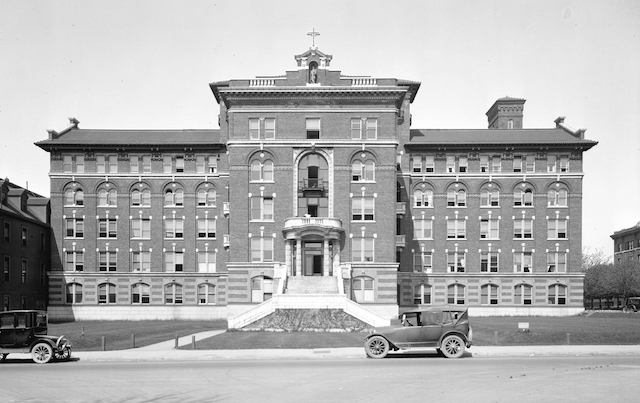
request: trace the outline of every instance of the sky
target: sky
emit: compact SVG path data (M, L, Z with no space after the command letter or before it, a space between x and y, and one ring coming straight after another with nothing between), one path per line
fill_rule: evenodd
M311 45L310 31L317 30L316 47L333 56L330 68L348 75L406 79L422 83L412 107L412 128L487 128L486 112L496 99L506 96L525 98L524 128L553 128L556 117L565 116L567 126L587 129L585 137L600 143L584 154L583 225L583 246L593 252L602 249L608 256L613 253L612 233L640 222L640 2L633 0L482 0L424 0L310 1L288 0L148 1L92 0L60 1L0 0L0 176L42 195L49 196L49 155L33 143L47 139L47 129L63 130L72 116L80 120L80 129L217 129L218 106L208 84L215 81L279 74L296 69L294 55L304 53Z

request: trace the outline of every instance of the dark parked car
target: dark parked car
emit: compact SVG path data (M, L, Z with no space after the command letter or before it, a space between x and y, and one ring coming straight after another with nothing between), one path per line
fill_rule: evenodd
M459 358L472 344L472 331L469 321L467 310L456 307L434 307L407 311L399 315L400 324L373 329L365 339L364 347L367 355L372 358L384 358L390 350L394 351L415 348L435 348L447 358Z
M34 362L43 364L48 362L53 358L60 360L68 360L71 356L71 343L63 336L51 336L47 335L47 331L48 321L46 312L37 310L18 310L10 311L0 312L0 362L4 361L9 353L30 353Z

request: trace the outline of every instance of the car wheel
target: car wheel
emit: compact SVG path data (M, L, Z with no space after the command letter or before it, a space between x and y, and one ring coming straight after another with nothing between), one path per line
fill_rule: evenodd
M377 359L384 358L387 354L389 350L389 345L388 341L384 338L380 336L373 336L365 341L365 350L368 357Z
M0 353L0 362L2 362L7 358L8 354L6 354L2 353L1 355Z
M32 350L31 353L33 361L39 364L44 364L49 362L53 356L53 350L51 346L46 343L42 342L35 345Z
M465 344L461 338L453 335L445 337L442 343L441 348L442 353L448 358L458 358L462 356L465 350Z
M68 360L71 356L71 348L67 347L61 350L57 350L54 354L55 359L60 361L64 361Z

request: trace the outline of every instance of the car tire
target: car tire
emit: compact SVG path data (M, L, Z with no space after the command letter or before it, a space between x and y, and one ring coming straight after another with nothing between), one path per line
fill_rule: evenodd
M450 358L459 358L464 354L465 350L465 344L463 340L458 336L452 335L444 338L442 342L440 350L445 357Z
M48 363L52 359L53 355L53 349L49 344L44 342L40 342L33 347L31 351L32 358L35 363L42 364Z
M57 350L54 354L55 359L59 361L66 361L70 359L71 355L71 348L67 347L61 350Z
M384 337L378 336L373 336L365 341L365 351L368 357L378 359L384 358L388 354L389 348L389 343Z
M1 362L5 361L8 355L9 354L4 353L0 353L0 362Z

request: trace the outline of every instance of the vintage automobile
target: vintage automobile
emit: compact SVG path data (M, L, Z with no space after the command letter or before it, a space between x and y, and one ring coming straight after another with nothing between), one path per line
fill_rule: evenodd
M366 338L364 346L367 356L373 358L384 358L390 350L394 351L417 348L433 348L448 358L459 358L465 353L465 347L469 348L472 344L472 331L469 321L467 310L456 307L448 307L444 306L409 310L403 313L398 318L400 323L396 325L374 328Z
M52 358L58 360L68 360L71 356L71 343L63 336L51 336L47 335L48 320L46 311L34 310L17 310L11 311L0 312L0 362L4 361L9 353L30 353L34 362L41 364L49 362Z

